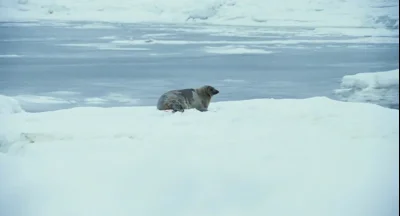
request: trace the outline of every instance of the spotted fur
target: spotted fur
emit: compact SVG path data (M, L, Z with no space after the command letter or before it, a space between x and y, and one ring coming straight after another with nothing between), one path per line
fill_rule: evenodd
M213 87L208 85L195 89L188 89L172 90L167 92L160 96L157 105L157 110L171 110L174 112L181 111L179 112L184 112L185 109L196 109L203 112L208 110L209 105L213 96L219 93L219 91Z

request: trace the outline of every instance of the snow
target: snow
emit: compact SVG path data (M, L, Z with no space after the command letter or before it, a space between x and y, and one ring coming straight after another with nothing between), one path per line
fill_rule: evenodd
M21 55L11 54L3 54L5 55L1 54L0 53L0 58L16 58L23 57Z
M0 126L0 140L4 146L0 155L0 215L4 216L135 215L245 215L371 216L398 214L399 188L399 111L372 104L335 101L324 97L305 99L262 99L242 101L211 103L209 113L190 110L180 113L161 112L152 107L99 108L85 107L38 113L20 113L4 115L0 123L6 123L7 127Z
M144 48L126 47L119 47L115 44L109 43L87 43L83 44L60 44L60 46L79 47L92 47L101 50L123 50L140 51L144 51L149 50L148 48Z
M69 91L51 91L53 92L48 92L48 94L55 95L68 96L77 95L81 94L79 92Z
M243 46L228 46L213 47L209 46L205 47L204 50L204 51L208 53L219 54L269 54L273 53L272 51L268 51L263 49L247 48Z
M212 45L221 44L228 44L235 45L239 44L246 45L252 45L291 44L324 44L328 43L349 44L386 44L399 44L398 38L386 37L377 37L375 38L367 38L345 39L337 39L339 40L331 39L319 39L311 40L307 39L301 40L229 40L211 40L207 41L191 40L155 40L151 39L143 40L115 40L111 41L112 44L125 45L147 45L151 44L174 45L201 44L214 44ZM82 46L87 46L86 44Z
M226 79L222 80L223 82L234 83L244 83L247 81L243 80L231 79Z
M0 95L0 119L2 114L6 114L17 113L23 112L23 110L17 100L11 97L3 96L5 95Z
M347 27L366 27L398 29L398 14L399 2L394 0L354 0L350 1L328 0L287 0L281 3L271 0L206 0L202 1L192 0L176 0L172 1L160 0L136 0L132 1L126 0L116 2L101 0L80 1L58 0L1 0L0 5L0 21L33 21L38 20L77 21L135 22L191 23L227 24L231 25L304 26ZM99 26L88 26L88 28L96 28Z
M84 105L101 105L116 104L121 104L125 106L132 105L139 105L141 101L137 98L134 98L132 95L124 93L116 93L110 92L99 97L81 97L78 92L70 91L54 91L50 92L45 92L38 95L26 95L4 96L0 96L0 101L5 101L4 105L0 108L0 113L11 113L16 112L20 109L20 105L27 110L32 110L41 111L44 107L48 108L53 106L53 109L57 109L64 108L69 105L77 106ZM96 83L96 84L107 87L113 87L106 83Z
M21 103L37 103L56 104L64 104L77 103L74 101L70 101L55 97L49 96L30 95L18 95L13 97Z
M109 25L96 23L94 24L86 24L78 26L74 26L73 28L82 29L116 29L116 26L112 25Z
M126 94L113 93L109 93L102 98L109 101L116 101L122 103L128 104L130 105L134 105L138 104L140 100L138 99L131 98L131 96Z
M3 39L0 41L5 42L36 42L49 40L54 40L57 38L12 38L8 39ZM25 56L13 54L5 54L4 57L10 57L10 56L15 58L16 57L25 57Z
M190 33L202 33L217 36L250 37L248 38L258 37L262 37L266 38L271 37L271 34L282 34L283 37L291 34L295 35L304 36L320 37L333 36L339 36L372 37L377 37L381 36L392 37L399 37L399 32L389 28L384 29L382 28L369 28L365 27L361 28L343 27L322 27L314 26L311 28L298 28L302 25L297 25L290 28L286 27L284 31L282 31L282 28L278 26L274 27L270 26L267 28L263 28L260 26L234 26L212 25L194 25L186 24L184 28L182 27L175 26L174 31L181 33L181 32ZM164 27L160 27L160 30L171 30ZM300 31L305 30L307 31Z
M92 98L86 98L85 101L87 104L94 104L92 105L97 104L103 104L107 102L108 101L102 98L94 97Z
M369 102L382 105L398 107L399 103L399 69L381 72L363 73L358 73L354 75L347 75L342 78L340 89L335 90L335 94L341 99L345 101L360 102Z

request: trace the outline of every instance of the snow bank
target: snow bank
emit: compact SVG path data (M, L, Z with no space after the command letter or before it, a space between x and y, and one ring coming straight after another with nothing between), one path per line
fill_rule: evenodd
M393 28L398 29L398 14L399 2L394 0L354 0L350 1L328 0L289 0L279 3L273 0L176 0L172 1L160 0L126 0L117 2L101 0L71 1L67 0L2 0L0 4L0 20L4 21L17 20L75 20L121 22L164 22L181 23L185 22L194 23L209 23L243 25L294 26L327 26L376 27Z
M112 108L77 108L50 112L7 115L8 133L0 126L0 134L14 140L8 152L0 154L0 216L12 216L129 215L250 215L366 216L398 215L399 145L399 112L372 104L339 102L325 98L312 98L303 100L255 100L212 103L209 112L203 113L192 110L175 114L159 111L152 107Z
M341 84L340 89L335 90L335 94L342 100L346 101L359 102L369 102L392 107L399 107L399 69L389 71L369 73L360 73L353 75L348 75L343 77Z
M22 108L19 102L15 99L11 97L0 95L0 153L2 149L7 149L11 144L11 143L16 141L15 139L15 135L12 128L10 128L7 120L7 116L11 114L12 115L25 112ZM1 169L0 172L0 176L3 176L1 172ZM1 210L0 211L0 215L2 215ZM2 206L0 204L0 210ZM0 202L1 204L1 199L0 197Z
M23 112L23 110L20 105L18 101L13 98L2 95L0 95L0 115L3 114L10 114Z
M29 103L42 104L66 104L75 103L75 101L70 101L59 98L48 96L30 95L18 95L13 97L14 98L21 103L25 104Z

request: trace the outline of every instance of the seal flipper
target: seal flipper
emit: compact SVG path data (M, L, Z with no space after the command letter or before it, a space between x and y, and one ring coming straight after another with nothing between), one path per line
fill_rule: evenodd
M205 112L209 110L208 109L203 107L199 107L201 108L196 108L197 110L201 112Z
M183 109L182 105L178 104L173 104L172 107L173 111L172 112L174 113L178 111L180 112L184 112L184 107Z

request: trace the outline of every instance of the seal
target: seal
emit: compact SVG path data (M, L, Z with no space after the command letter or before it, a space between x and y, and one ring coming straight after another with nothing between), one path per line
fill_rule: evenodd
M206 85L199 88L193 89L193 88L174 90L169 91L161 95L158 101L157 106L157 110L172 110L174 114L177 111L182 112L186 109L196 109L202 112L208 111L208 107L213 96L219 93L219 91L210 85Z

